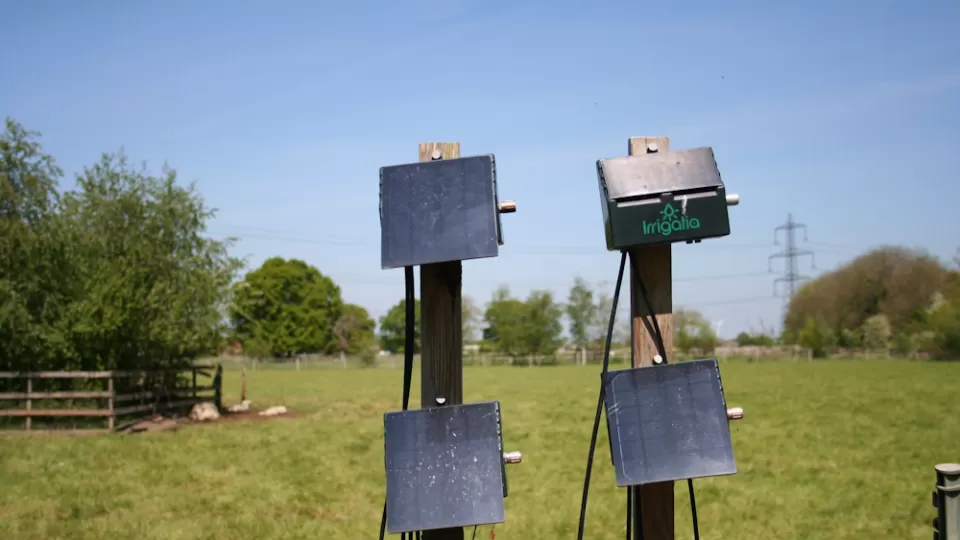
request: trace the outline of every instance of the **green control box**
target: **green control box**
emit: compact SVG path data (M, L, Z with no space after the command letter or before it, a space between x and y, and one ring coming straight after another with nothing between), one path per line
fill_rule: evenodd
M698 242L705 238L722 237L730 234L727 196L711 147L597 160L597 168L607 246L608 250L623 250L641 246L682 242Z

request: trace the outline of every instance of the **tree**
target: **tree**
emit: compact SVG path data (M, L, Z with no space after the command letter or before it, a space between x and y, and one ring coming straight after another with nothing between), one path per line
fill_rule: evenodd
M591 327L597 318L597 307L594 301L593 292L585 280L577 276L570 290L565 310L569 323L569 332L573 343L578 347L582 354L591 339Z
M791 299L784 324L789 330L798 331L805 326L808 318L820 318L837 334L843 328L852 330L861 329L867 318L881 313L886 315L893 331L901 331L918 321L933 294L944 289L951 273L939 260L925 253L900 247L887 246L870 251L838 269L824 274L802 286Z
M405 300L401 300L391 307L386 314L379 319L379 340L381 349L394 354L403 353L405 341ZM415 299L414 342L414 353L419 353L421 349L420 322L420 299Z
M775 339L768 333L751 331L753 332L741 332L736 336L735 340L740 347L751 346L770 347L775 345Z
M44 154L36 132L30 131L8 117L0 142L0 307L0 370L56 369L57 357L62 353L69 355L69 330L62 320L74 293L68 247L63 237L59 209L58 182L62 175L52 156Z
M266 260L260 268L246 274L245 278L235 289L235 294L229 310L235 333L242 340L253 338L263 341L273 357L289 357L299 353L324 352L336 338L333 330L343 311L343 304L340 289L332 280L317 269L301 260L275 257ZM258 333L253 330L259 328Z
M525 302L511 297L508 286L500 286L494 293L492 299L488 304L484 316L488 329L485 334L499 352L513 358L528 355L546 355L553 354L561 343L563 308L553 300L552 294L548 291L532 291Z
M553 355L562 343L561 335L563 330L562 325L563 307L555 302L551 291L532 291L524 303L524 341L526 352L533 355Z
M813 356L820 358L827 356L828 350L836 344L836 337L834 331L824 319L819 319L811 317L807 319L805 325L797 334L797 340L798 344L811 350Z
M674 347L687 355L693 350L708 353L715 349L719 341L710 324L701 313L695 310L680 308L673 312L674 342Z
M864 347L868 350L888 350L892 333L890 324L886 316L882 314L878 314L870 317L865 321L862 329L863 341Z
M527 353L524 342L526 307L521 300L511 297L508 286L502 285L494 291L491 301L487 305L483 316L488 328L484 332L484 339L492 343L498 352L514 359Z
M0 144L0 343L0 369L76 369L85 370L174 367L198 356L214 352L223 342L223 300L241 262L227 255L228 243L203 237L206 222L213 214L192 186L179 186L175 171L165 168L158 177L130 165L124 153L107 154L77 177L75 190L58 193L59 172L52 157L42 154L36 135L8 118Z
M339 317L333 328L332 332L335 338L333 345L339 353L345 368L348 354L352 355L366 352L374 342L374 332L375 322L369 315L368 311L363 307L352 304L344 304Z
M185 360L214 352L224 345L224 300L242 262L228 255L229 244L204 237L205 223L215 214L195 191L195 185L179 186L176 171L165 167L159 177L148 174L144 165L138 168L131 165L124 153L104 154L99 162L87 168L76 180L78 189L64 195L62 213L69 233L68 242L83 254L75 258L78 280L84 287L80 301L73 305L73 343L82 343L87 358L117 358L112 364L118 368L162 365L180 359Z

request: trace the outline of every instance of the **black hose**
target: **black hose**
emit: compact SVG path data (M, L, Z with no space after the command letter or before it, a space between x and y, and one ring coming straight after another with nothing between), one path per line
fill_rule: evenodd
M690 499L693 529L694 537L695 540L699 540L699 532L697 512L694 488L692 478L687 480L688 485L689 499Z
M402 410L408 410L411 387L415 342L416 318L416 304L413 266L404 266L405 288L405 327ZM387 511L386 502L384 503L379 535L379 539L383 540L385 536ZM414 533L401 533L401 540L414 540ZM415 536L416 540L420 540L420 532L416 532Z
M604 398L604 385L602 380L592 433L585 476L577 540L583 539L589 487L591 473ZM602 369L602 378L607 373L609 365L609 358L616 316L617 306L621 288L627 256L627 252L623 250L614 294L605 344Z
M404 269L405 281L405 333L404 356L403 393L402 407L404 411L408 409L412 375L415 343L416 303L413 270L413 266L406 266Z
M628 487L627 490L626 516L626 540L632 540L631 530L631 526L633 522L632 518L633 506L633 494L634 490L633 487Z

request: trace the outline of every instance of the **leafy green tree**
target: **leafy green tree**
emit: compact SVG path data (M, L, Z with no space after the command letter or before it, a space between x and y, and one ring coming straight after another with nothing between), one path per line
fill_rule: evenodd
M405 335L405 300L401 300L391 307L386 314L379 318L379 340L381 349L394 354L400 354L404 353ZM419 353L421 349L420 322L420 299L415 299L414 344L414 354Z
M806 323L802 329L797 333L797 343L801 346L811 350L814 357L822 358L827 356L828 350L836 344L836 336L833 330L825 320L811 317L807 319Z
M235 333L240 340L253 339L260 342L274 357L289 357L299 353L324 352L336 339L334 328L342 313L344 305L339 287L330 278L302 260L275 257L266 260L259 269L247 273L243 281L235 289L234 297L229 310Z
M339 317L333 328L332 332L335 338L333 345L345 363L348 355L354 355L367 352L374 343L375 339L374 329L376 324L365 308L354 304L344 304Z
M710 324L701 313L695 310L681 308L674 311L673 316L674 338L674 347L687 355L693 350L708 353L715 349L719 341Z
M522 301L511 297L508 286L502 285L495 290L490 301L487 305L484 314L484 320L487 326L483 336L487 341L491 342L499 353L515 358L527 353L526 346L524 342L526 307Z
M821 318L834 330L841 329L860 330L867 318L881 313L887 316L893 331L903 331L920 319L932 295L947 286L950 272L938 259L920 251L897 247L886 246L868 252L834 271L826 273L804 285L791 299L785 319L785 327L795 332L804 327L808 318Z
M882 314L878 314L867 319L864 323L862 330L864 347L868 350L887 350L890 344L892 333L889 321L886 316Z
M62 175L53 157L43 153L38 133L28 130L8 117L0 142L0 344L0 370L55 369L60 356L76 356L69 342L69 329L63 319L74 294L76 284L72 271L70 247L65 240L59 210L58 182Z
M150 176L143 167L134 168L122 154L106 154L76 179L78 190L65 194L63 213L71 232L70 243L83 247L82 256L77 258L81 283L85 284L82 300L74 305L74 342L83 344L87 355L104 359L115 357L117 367L152 365L209 354L222 347L224 340L224 301L241 263L227 253L229 244L204 237L205 224L214 214L195 191L195 186L179 186L175 170L165 168L160 176Z
M532 291L523 304L524 311L523 328L524 332L523 339L525 351L529 354L538 355L552 355L563 343L561 337L563 330L562 323L563 307L554 301L551 291Z
M124 154L106 154L76 178L76 189L61 194L57 191L60 174L51 157L43 154L34 134L9 119L0 142L0 307L0 369L116 369L171 366L215 351L224 343L223 300L241 262L227 255L228 244L203 237L206 222L213 214L192 186L180 186L174 170L164 169L158 177L130 165Z
M511 296L508 287L503 285L494 292L492 300L488 303L484 318L488 326L486 336L495 346L497 351L514 359L526 355L552 355L562 343L561 335L563 330L562 324L563 308L555 302L551 293L547 291L532 291L525 302Z
M955 273L951 278L951 285L947 295L936 295L929 307L924 311L922 327L928 332L928 338L925 343L927 351L936 358L960 358L960 274Z
M582 351L587 347L591 337L591 327L597 318L597 306L594 300L594 294L589 285L583 278L577 276L570 290L565 310L569 325L569 332L572 342Z
M735 340L739 346L751 346L770 347L775 345L775 339L771 336L762 332L741 332L736 336Z

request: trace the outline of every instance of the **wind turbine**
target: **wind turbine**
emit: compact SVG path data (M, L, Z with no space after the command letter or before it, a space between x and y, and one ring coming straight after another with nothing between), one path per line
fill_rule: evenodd
M713 324L716 329L715 332L718 338L720 338L720 333L724 320L720 319L722 320L714 321Z

